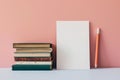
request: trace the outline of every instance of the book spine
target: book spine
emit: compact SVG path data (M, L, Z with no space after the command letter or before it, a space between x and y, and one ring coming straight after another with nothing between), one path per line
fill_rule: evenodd
M51 61L51 57L46 58L44 57L45 58L39 57L15 57L15 61Z
M12 68L12 70L52 70L52 65L13 65Z

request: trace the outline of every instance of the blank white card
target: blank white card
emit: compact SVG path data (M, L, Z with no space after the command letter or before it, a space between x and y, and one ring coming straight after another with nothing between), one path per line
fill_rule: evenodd
M57 69L90 69L90 52L89 37L89 21L58 21L56 22L57 26L57 37L56 35L57 39Z

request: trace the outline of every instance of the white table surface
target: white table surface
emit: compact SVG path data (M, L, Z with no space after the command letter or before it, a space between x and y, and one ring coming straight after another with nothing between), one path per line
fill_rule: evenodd
M44 71L12 71L11 68L0 68L0 80L120 80L120 68L101 68L97 69L83 70L60 70Z

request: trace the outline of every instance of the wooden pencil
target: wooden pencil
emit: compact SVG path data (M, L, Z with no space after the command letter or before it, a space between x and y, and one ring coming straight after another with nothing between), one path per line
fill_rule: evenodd
M97 28L97 33L96 38L96 42L95 55L95 64L94 65L96 69L98 66L98 56L99 44L100 32L100 28Z

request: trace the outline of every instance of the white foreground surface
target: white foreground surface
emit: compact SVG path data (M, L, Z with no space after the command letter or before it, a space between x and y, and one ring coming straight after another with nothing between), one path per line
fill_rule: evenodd
M0 80L120 80L120 68L108 68L98 69L82 70L60 70L44 71L12 71L11 68L0 68Z

